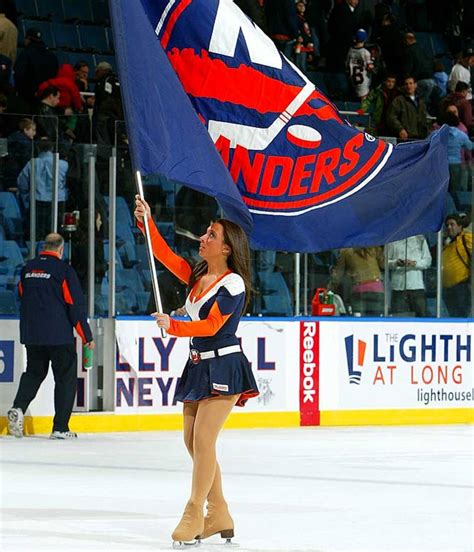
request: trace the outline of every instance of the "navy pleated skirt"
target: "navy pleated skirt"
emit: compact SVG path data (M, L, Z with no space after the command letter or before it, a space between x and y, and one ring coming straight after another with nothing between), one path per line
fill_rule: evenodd
M193 402L214 397L218 395L230 395L241 394L236 406L244 406L248 399L260 395L248 360L242 352L238 352L211 359L201 360L195 365L189 359L186 364L180 380L177 386L175 397L179 402Z

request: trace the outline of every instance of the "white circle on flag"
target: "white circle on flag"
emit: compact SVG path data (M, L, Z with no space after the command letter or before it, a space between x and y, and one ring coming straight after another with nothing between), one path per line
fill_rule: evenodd
M315 129L311 127L303 125L296 124L291 126L287 129L287 137L290 142L300 147L308 148L315 148L319 146L321 142L322 138L321 134Z

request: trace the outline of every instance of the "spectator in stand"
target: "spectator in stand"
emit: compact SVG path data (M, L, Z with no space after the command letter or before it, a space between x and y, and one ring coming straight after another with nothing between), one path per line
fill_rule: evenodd
M447 85L449 77L445 70L444 66L442 62L435 62L434 67L434 72L433 77L436 86L439 92L439 98L444 98L447 94Z
M358 29L355 34L354 40L354 44L349 50L347 54L346 65L353 91L359 100L364 100L368 95L370 91L371 78L371 74L374 67L374 61L370 52L364 46L367 39L367 32L363 29Z
M436 84L433 78L434 66L434 61L433 56L429 56L417 41L414 33L408 32L404 34L404 45L405 43L404 56L403 73L414 77L417 82L417 94L423 101L425 105L429 107L431 95Z
M319 54L324 60L326 56L327 44L329 39L328 26L327 26L329 14L332 8L332 0L309 0L306 10L306 15L312 34L315 38L315 45L318 45ZM322 58L321 62L325 63Z
M471 303L472 299L470 285L470 271L472 251L472 233L467 232L463 227L463 220L458 214L449 214L445 220L445 225L447 236L447 242L443 249L442 256L442 280L444 291L444 298L449 315L453 317L469 317L471 314Z
M26 118L20 120L19 129L13 133L8 138L8 161L5 172L6 188L16 188L18 175L28 162L33 156L33 143L36 133L36 125L32 119Z
M363 248L354 248L342 249L340 256L332 273L326 289L335 291L342 281L344 275L348 275L351 280L351 291L350 302L353 314L358 313L363 316L382 316L384 311L384 289L381 272L384 266L383 248L379 247L367 247Z
M83 209L80 214L77 230L74 236L74 243L71 258L73 267L76 271L83 291L86 295L88 292L88 282L89 250L88 235L89 213L89 209ZM103 238L102 217L100 212L96 212L95 219L95 284L100 285L107 270L107 264L105 260Z
M39 156L34 159L34 172L36 196L36 234L40 236L48 233L51 227L51 223L53 172L53 161L52 144L46 141L41 141L38 145ZM25 213L28 213L30 205L29 198L30 183L32 160L30 160L18 176L17 183L21 203ZM66 160L60 159L58 170L59 175L58 190L58 207L59 219L61 221L65 203L68 197L68 192L66 184L66 178L69 166Z
M441 119L446 110L447 106L454 105L458 108L458 114L460 121L464 124L469 134L473 128L473 122L472 105L470 101L466 99L469 89L469 85L461 81L456 82L455 92L448 94L441 104L440 108L441 114Z
M396 75L397 79L401 79L403 74L402 70L403 62L402 33L398 21L394 15L390 13L386 13L382 18L381 25L375 38L376 42L380 47L385 64L385 68L388 73L392 73Z
M1 5L0 8L0 54L5 56L10 59L13 64L16 60L18 36L18 28L6 16L1 10Z
M313 62L315 58L319 57L319 54L315 48L315 44L314 40L318 38L314 36L313 37L309 24L306 19L305 13L306 9L306 4L302 1L296 2L299 32L294 49L295 57L295 64L304 72L306 72L308 61Z
M113 145L115 142L115 121L124 119L120 90L120 84L117 77L113 71L111 65L107 62L100 62L97 66L95 72L95 100L93 116L93 122L98 144L107 145Z
M404 78L403 87L403 93L394 99L388 109L387 114L387 127L399 140L403 141L417 139L425 139L428 133L427 114L425 105L422 99L418 97L416 93L417 87L416 81L411 75Z
M79 61L74 65L75 77L75 83L80 92L89 92L89 80L88 82L89 74L89 67L86 61Z
M454 92L459 81L467 83L468 87L468 91L465 98L470 101L472 100L471 77L471 69L474 65L474 50L471 47L463 52L460 59L453 67L450 73L448 83L448 92Z
M392 313L398 313L413 312L416 317L426 317L426 300L423 271L431 266L432 259L426 239L422 235L418 235L387 244L388 265L392 273L391 280L392 294L391 309Z
M327 70L334 73L345 72L345 68L347 53L352 44L352 41L356 31L360 26L360 15L358 9L359 0L345 0L337 5L336 3L330 14L328 22L328 29L330 37L328 45L327 58Z
M268 28L268 33L279 50L288 58L292 59L292 49L298 34L298 21L294 1L292 0L265 0L265 11Z
M38 90L38 94L41 95L42 91L52 86L58 89L60 93L58 104L55 107L60 114L65 116L61 121L64 135L73 140L75 139L75 130L77 122L77 117L73 113L81 112L83 107L83 101L80 95L80 91L76 84L76 74L72 65L68 64L62 64L59 69L56 77L49 79L41 84Z
M15 86L19 96L30 106L30 112L33 113L33 109L36 102L36 93L40 84L56 75L58 70L58 62L56 56L50 51L46 47L42 39L42 35L40 30L34 28L30 28L26 31L25 40L25 48L18 56L14 68L15 82Z
M369 95L362 101L361 107L361 111L365 113L366 112L371 114L375 132L378 136L384 136L388 135L389 131L386 123L387 111L392 102L399 94L399 92L396 86L396 76L393 74L387 74L384 79L381 85L370 91Z
M453 113L459 119L459 111L457 105L451 104L446 106L445 111L441 114L439 118L439 123L435 124L433 128L438 129L444 124L447 124L446 119L446 115L449 113ZM467 135L468 135L468 131L466 126L459 120L459 123L457 127L460 131Z
M467 175L462 165L463 157L463 150L472 151L472 143L466 134L457 128L459 124L459 119L453 111L450 111L445 114L445 122L449 125L448 150L448 157L450 177L449 192L456 198L455 192L460 191L466 191L468 188ZM458 210L461 207L455 200Z
M265 9L265 0L235 0L235 4L261 29L268 35L268 29L266 16Z
M57 110L60 100L60 90L54 86L48 86L42 90L38 97L40 101L40 106L36 120L38 134L40 138L55 142L59 141L59 131L58 118L59 114Z

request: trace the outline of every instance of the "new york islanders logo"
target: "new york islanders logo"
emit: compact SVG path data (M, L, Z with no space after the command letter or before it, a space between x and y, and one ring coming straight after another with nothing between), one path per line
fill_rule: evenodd
M361 189L381 171L392 151L392 146L355 129L342 120L336 108L292 63L282 56L270 39L244 15L231 0L142 0L155 26L155 31L195 109L210 135L250 211L255 213L294 216L340 201Z
M357 355L354 354L354 336L350 335L345 338L345 346L348 372L350 384L360 385L362 375L362 371L354 369L354 361L356 361L358 367L363 367L365 359L367 344L366 342L358 339L357 342Z

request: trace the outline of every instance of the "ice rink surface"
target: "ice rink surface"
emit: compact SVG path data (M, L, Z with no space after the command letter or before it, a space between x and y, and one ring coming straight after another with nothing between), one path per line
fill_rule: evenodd
M219 451L226 492L234 519L238 551L430 551L466 552L473 549L473 426L451 426L320 428L300 428L280 430L226 430L221 436ZM171 549L170 534L178 522L190 488L191 465L178 432L82 434L76 442L49 441L46 436L24 438L0 437L1 491L0 552L72 552L159 551ZM223 545L219 536L202 543L198 550L218 552L234 549Z

